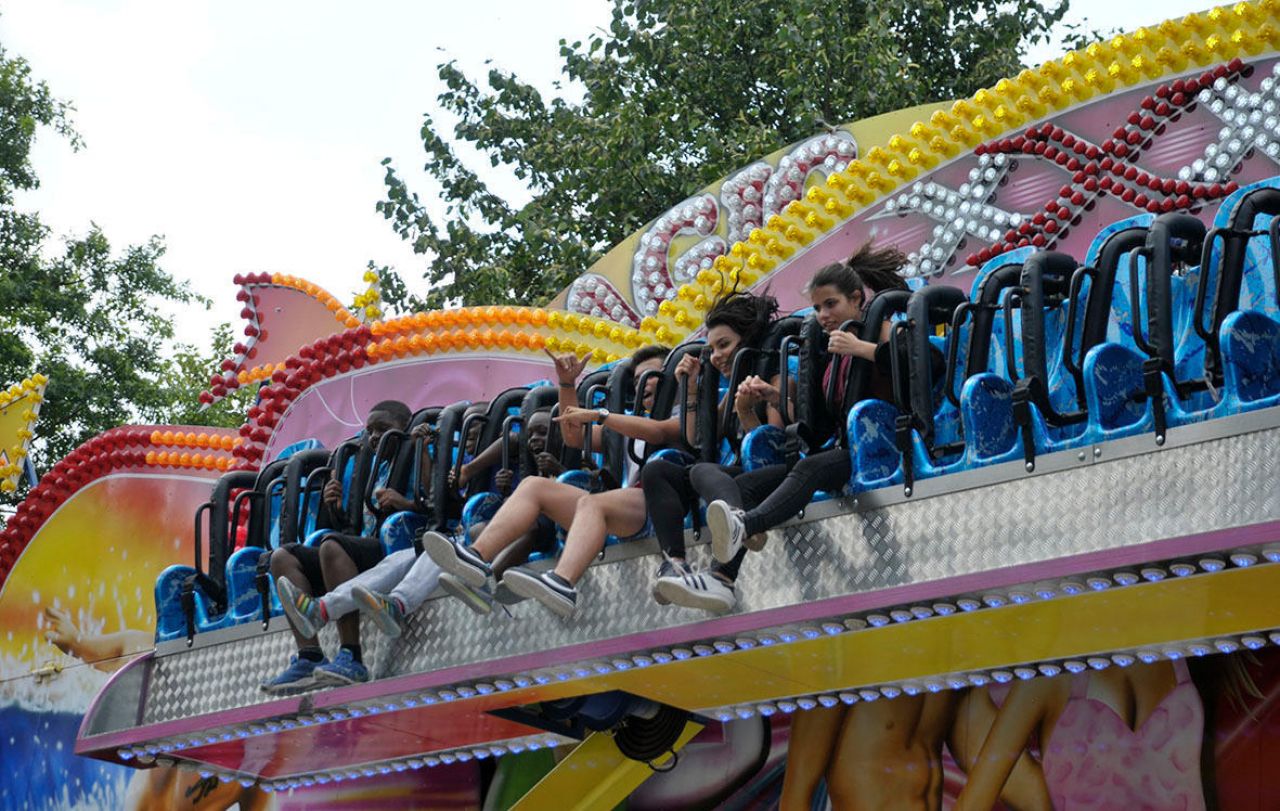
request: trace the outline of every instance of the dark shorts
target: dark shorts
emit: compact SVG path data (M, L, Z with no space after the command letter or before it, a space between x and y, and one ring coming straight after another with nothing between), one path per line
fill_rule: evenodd
M338 543L352 560L359 572L367 571L377 565L384 556L384 548L378 539L335 533L325 536L324 541L333 541ZM329 590L325 584L321 563L320 545L310 546L294 543L282 547L298 560L315 596L323 595Z
M558 537L555 523L545 516L540 514L534 529L534 540L533 551L548 554L554 554L558 544Z

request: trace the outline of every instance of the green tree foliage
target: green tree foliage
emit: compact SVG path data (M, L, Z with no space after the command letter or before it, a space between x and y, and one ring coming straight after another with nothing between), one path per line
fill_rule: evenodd
M211 371L218 369L222 360L233 356L234 335L230 324L224 322L214 329L211 344L207 349L180 343L174 353L171 365L164 379L165 388L160 399L167 404L163 414L165 424L238 427L245 422L245 414L256 396L257 386L239 387L211 406L203 408L198 399L200 393L208 388Z
M434 217L386 159L387 198L377 206L400 235L430 260L428 305L540 302L565 286L618 241L699 188L783 146L839 124L914 105L964 96L1021 70L1021 52L1046 39L1068 6L1025 0L614 0L611 25L585 42L560 42L564 76L582 101L544 95L517 76L492 69L481 85L451 62L439 65L441 107L457 120L450 136L428 115L420 131L426 154L425 172L444 203L444 218ZM458 157L459 144L477 150L493 167L504 166L529 187L533 199L519 207L506 202Z
M157 238L114 254L106 237L96 227L85 236L69 239L60 255L47 259L36 250L21 256L5 256L0 289L0 380L15 382L39 370L50 378L37 432L37 467L47 467L87 438L109 428L132 421L168 422L175 405L168 382L172 366L165 350L173 337L172 317L156 308L162 302L194 303L196 297L157 266L164 249Z
M158 238L114 253L106 236L94 225L84 234L67 238L59 249L37 214L16 207L16 193L38 187L39 179L29 159L31 145L39 133L46 130L80 145L68 116L70 107L54 98L45 83L33 79L26 61L0 49L0 384L7 385L40 371L50 378L32 455L38 469L46 468L90 436L125 422L141 420L167 421L174 407L171 388L165 384L171 366L165 347L173 336L172 318L163 311L170 305L200 303L200 299L159 267L164 247Z

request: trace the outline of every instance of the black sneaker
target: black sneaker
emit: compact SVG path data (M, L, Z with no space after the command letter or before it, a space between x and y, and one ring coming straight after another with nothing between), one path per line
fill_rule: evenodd
M672 602L659 590L658 585L663 578L680 577L693 572L687 561L677 561L664 555L664 559L660 565L655 576L655 581L651 592L654 599L659 605L668 605Z
M565 579L551 571L536 573L521 567L512 567L504 572L502 581L511 592L524 597L538 600L559 616L566 618L572 617L576 609L577 591Z
M485 585L491 573L490 565L469 547L437 532L428 531L422 534L423 551L444 571L454 575L473 588L479 589Z

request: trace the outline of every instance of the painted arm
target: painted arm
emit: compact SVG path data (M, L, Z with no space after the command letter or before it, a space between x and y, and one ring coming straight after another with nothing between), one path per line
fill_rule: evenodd
M989 811L997 801L1008 778L1019 758L1023 754L1030 734L1044 718L1049 704L1064 687L1056 682L1063 681L1069 690L1069 679L1039 678L1018 682L1013 685L1003 705L998 711L979 753L968 775L968 779L954 806L954 811Z

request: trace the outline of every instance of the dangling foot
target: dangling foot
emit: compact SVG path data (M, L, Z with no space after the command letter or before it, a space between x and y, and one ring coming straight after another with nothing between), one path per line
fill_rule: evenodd
M305 638L314 639L320 630L328 621L327 612L322 601L302 592L295 584L283 576L279 576L276 581L277 594L289 621L296 631Z
M734 584L707 570L694 573L661 578L655 589L670 602L677 605L720 613L725 613L733 609L736 604L736 590Z
M477 614L484 615L491 613L494 597L487 584L478 589L474 588L455 575L446 572L440 575L439 584L447 593L463 602L470 609Z
M265 693L275 696L287 696L307 691L319 686L315 674L318 667L328 663L325 658L313 659L296 654L290 660L288 667L277 675L262 682L259 687Z
M385 596L360 584L352 587L352 594L361 612L368 615L378 629L389 638L395 638L401 636L405 613L404 608L398 599Z
M478 589L485 585L491 573L490 565L472 549L458 541L452 540L438 532L428 531L423 534L422 539L423 550L443 571L453 574L472 587Z
M672 602L664 596L658 587L663 578L680 577L693 572L686 560L668 557L664 551L664 559L657 571L652 589L653 598L660 605L668 605Z
M369 681L369 674L365 665L361 662L357 661L351 651L345 647L341 648L333 661L316 667L315 676L317 683L323 685L346 685L365 682Z
M512 567L504 573L502 582L515 594L537 600L561 617L568 618L574 614L577 604L577 590L566 580L552 571L536 573L520 567Z
M721 499L710 502L706 510L706 523L711 535L712 554L720 563L728 563L736 556L743 546L743 541L746 536L742 510L733 508Z

